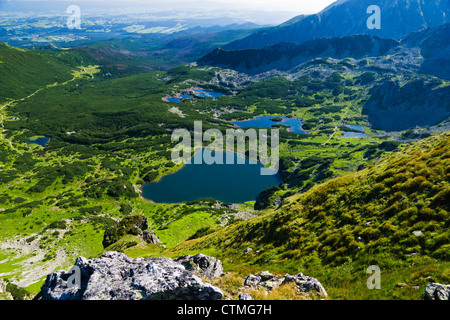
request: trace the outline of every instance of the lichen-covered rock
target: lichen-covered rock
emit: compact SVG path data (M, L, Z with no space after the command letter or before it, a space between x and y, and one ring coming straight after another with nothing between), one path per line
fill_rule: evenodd
M425 298L428 300L439 300L443 301L450 300L450 285L444 285L436 283L432 283L427 286L427 287L425 291Z
M209 257L203 254L199 254L195 256L188 255L175 259L175 261L182 264L187 270L191 271L198 276L203 277L210 279L214 279L221 276L223 273L223 267L221 261L213 257Z
M166 258L133 259L121 253L114 252L104 253L99 259L88 260L81 257L77 259L75 265L80 271L80 287L69 288L69 279L73 274L60 271L48 275L39 295L41 300L168 300L220 300L223 296L221 290L209 284L205 283L191 272L186 270L184 266L170 259Z

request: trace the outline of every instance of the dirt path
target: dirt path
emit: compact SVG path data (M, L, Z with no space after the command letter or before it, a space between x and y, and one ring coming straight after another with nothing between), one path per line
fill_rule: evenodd
M324 143L321 145L323 146L327 145L334 137L336 134L339 127L339 125L336 125L333 132L330 136L328 140ZM343 125L344 121L344 120L347 116L349 111L347 107L346 113L342 116L340 121L340 125Z

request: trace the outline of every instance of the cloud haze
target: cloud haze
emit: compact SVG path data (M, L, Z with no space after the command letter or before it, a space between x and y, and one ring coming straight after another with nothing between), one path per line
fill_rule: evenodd
M72 4L92 3L104 4L105 7L109 6L113 6L118 3L125 4L129 6L136 5L146 8L152 11L165 10L171 7L173 9L193 9L197 8L214 9L239 10L283 11L293 12L293 14L312 13L318 12L333 2L333 0L192 0L167 0L163 1L159 0L143 0L121 1L95 0L55 0L45 2L69 2ZM26 1L18 0L0 0L0 4L23 3ZM34 2L44 0L30 0Z

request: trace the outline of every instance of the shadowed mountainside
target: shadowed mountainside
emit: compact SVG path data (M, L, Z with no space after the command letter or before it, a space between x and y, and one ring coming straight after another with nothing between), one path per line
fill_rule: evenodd
M369 0L349 0L345 1L338 1L317 14L304 17L295 18L289 23L260 31L245 38L231 43L224 47L228 50L254 48L261 48L283 42L293 42L299 44L312 39L332 37L340 37L358 34L367 34L387 38L400 39L417 30L437 26L449 22L450 12L450 1L446 0L381 0L377 1ZM381 29L368 30L367 25L367 20L370 16L367 12L367 7L377 4L381 10Z

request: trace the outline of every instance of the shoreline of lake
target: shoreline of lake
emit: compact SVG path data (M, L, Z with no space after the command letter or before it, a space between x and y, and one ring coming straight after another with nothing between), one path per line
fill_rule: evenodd
M252 165L247 157L233 152L234 158L234 164L227 165L225 160L224 165L216 164L208 165L203 160L200 166L186 166L190 163L185 163L174 172L167 174L152 182L146 183L139 188L140 198L153 204L170 205L181 204L194 201L205 198L227 203L244 203L250 201L256 201L260 193L269 187L281 185L282 179L277 171L274 175L266 176L260 174L260 169L267 167L260 162ZM219 151L224 160L230 152ZM192 159L200 152L204 152L206 148L201 149L203 150L193 153L190 159ZM238 164L239 157L245 159L245 164ZM177 178L172 178L175 174L179 174L181 180L177 182ZM237 189L235 186L238 179L243 179L243 182L239 183ZM214 183L214 178L217 178L218 183ZM156 185L161 184L159 188ZM162 180L168 178L170 180ZM252 166L249 171L249 166ZM149 188L152 190L145 190Z

